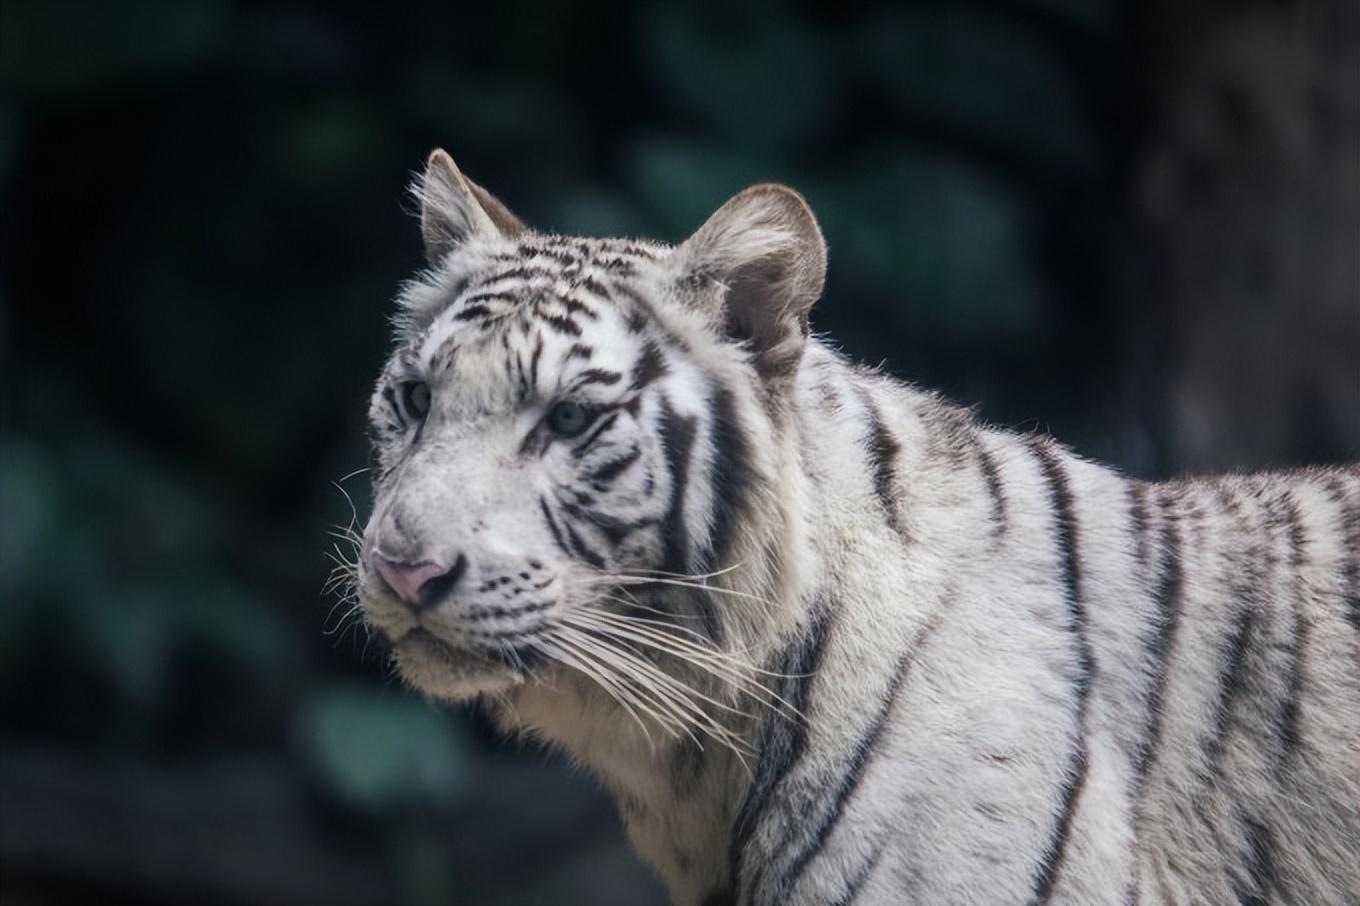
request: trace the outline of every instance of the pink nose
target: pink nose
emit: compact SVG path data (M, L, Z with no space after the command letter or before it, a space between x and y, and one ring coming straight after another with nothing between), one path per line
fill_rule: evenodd
M450 589L466 569L467 563L465 556L459 555L452 567L428 560L411 563L393 559L375 551L373 557L374 564L381 577L401 599L414 606L428 603L441 592Z

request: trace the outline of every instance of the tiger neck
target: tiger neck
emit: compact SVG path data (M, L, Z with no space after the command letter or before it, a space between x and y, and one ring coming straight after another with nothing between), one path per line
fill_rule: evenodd
M552 743L589 768L612 793L633 847L659 872L677 906L725 903L732 884L732 836L736 819L758 766L768 720L792 717L786 714L769 714L701 675L682 678L712 700L726 700L735 712L695 698L696 706L728 734L726 743L696 727L693 735L668 736L665 728L645 720L639 721L593 680L564 667L549 683L522 686L497 709L502 727ZM728 638L729 651L745 650L753 668L767 668L787 633L783 632L760 645L748 637ZM806 599L795 587L781 590L764 589L765 594L794 595L782 600L789 613L783 618L795 621L803 617L796 602ZM799 572L776 565L769 573L786 578ZM731 607L730 601L716 600L710 604Z
M525 686L495 711L504 729L537 737L560 747L595 773L612 795L633 847L659 872L677 906L723 901L716 896L729 887L729 833L736 810L750 781L747 769L731 750L701 736L698 744L688 737L668 738L655 726L646 731L627 717L599 686L576 673L567 672L552 686ZM757 727L729 724L748 752L754 751Z

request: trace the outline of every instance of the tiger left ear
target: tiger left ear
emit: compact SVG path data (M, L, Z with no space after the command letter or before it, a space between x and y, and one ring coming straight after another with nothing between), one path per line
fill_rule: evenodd
M421 227L427 261L432 267L437 265L452 251L472 238L513 238L526 231L527 227L497 198L464 175L445 151L437 149L430 154L424 171L412 189L421 205Z
M766 184L750 187L725 203L708 221L675 251L682 296L697 292L694 303L706 308L727 336L749 344L757 370L767 382L787 381L797 370L809 330L809 311L823 291L826 267L826 245L815 217L802 195L784 185Z

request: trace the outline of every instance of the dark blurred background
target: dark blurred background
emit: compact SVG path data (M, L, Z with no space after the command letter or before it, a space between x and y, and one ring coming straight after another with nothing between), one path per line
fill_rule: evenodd
M682 238L729 195L755 180L787 180L809 196L830 240L830 280L814 322L852 354L971 403L991 422L1045 430L1140 477L1360 457L1360 3L984 0L897 5L637 2L339 6L314 2L0 0L0 899L5 903L647 904L661 902L660 889L627 850L610 807L587 779L558 760L497 743L475 715L426 704L390 677L381 652L322 590L332 527L366 504L364 431L367 392L386 350L391 295L421 254L404 186L437 144L535 225L555 231Z

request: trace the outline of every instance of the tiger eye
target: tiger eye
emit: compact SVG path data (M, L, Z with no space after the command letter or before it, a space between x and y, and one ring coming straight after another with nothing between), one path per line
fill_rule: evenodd
M431 392L428 384L423 381L406 381L401 386L401 395L403 406L407 413L416 420L422 420L428 412L431 400Z
M570 401L563 401L555 404L549 412L547 418L548 428L554 433L563 437L574 437L582 433L594 419L594 412L581 404Z

